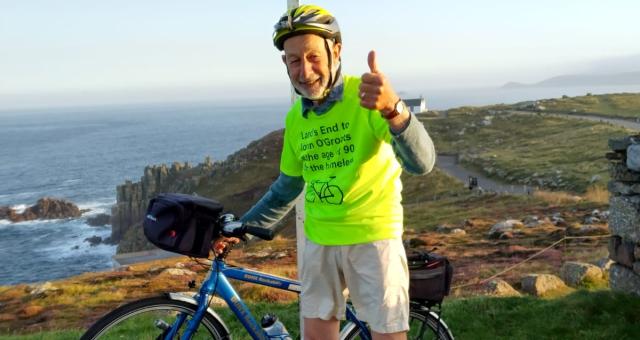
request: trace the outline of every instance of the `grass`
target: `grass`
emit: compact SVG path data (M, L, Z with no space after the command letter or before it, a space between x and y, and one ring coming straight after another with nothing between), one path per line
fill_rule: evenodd
M444 306L444 317L457 339L630 339L637 338L640 321L640 301L639 297L604 290L592 292L581 290L570 295L555 299L538 299L530 297L506 298L492 298L482 297L454 300Z
M515 297L503 298L479 297L446 300L443 306L443 318L457 339L631 339L636 338L640 321L640 297L604 290L591 291L579 290L574 293L558 298L542 299L531 297ZM296 302L281 304L250 303L249 307L258 318L267 313L274 313L283 321L294 338L298 337L298 307ZM38 333L27 335L2 335L0 339L77 339L80 333L76 331ZM248 339L241 326L226 308L215 308L232 331L233 339Z
M485 111L470 112L451 114L447 118L429 119L424 120L439 152L444 153L459 154L461 163L465 166L477 170L499 181L555 190L562 190L583 193L591 186L596 185L605 186L608 179L608 162L605 158L608 139L632 134L631 130L589 121L531 115L489 114ZM490 125L482 125L486 116L493 117Z
M592 114L604 116L631 119L640 118L640 94L636 93L621 93L617 94L591 95L541 100L540 105L544 106L546 111L573 114Z

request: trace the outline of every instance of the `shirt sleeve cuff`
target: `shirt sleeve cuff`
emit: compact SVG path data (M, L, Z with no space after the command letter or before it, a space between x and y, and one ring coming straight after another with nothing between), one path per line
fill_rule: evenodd
M411 122L413 119L413 115L411 112L410 115L405 124L399 131L394 131L391 127L389 128L392 135L392 136L397 137L404 133L407 129L411 123Z

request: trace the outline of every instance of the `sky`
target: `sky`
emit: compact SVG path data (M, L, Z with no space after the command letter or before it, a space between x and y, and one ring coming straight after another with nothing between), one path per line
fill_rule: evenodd
M102 0L0 0L0 109L16 107L175 101L236 101L240 99L268 100L289 97L289 85L279 52L273 47L271 39L273 25L286 8L286 0L217 1L213 0ZM379 66L399 92L416 94L444 88L496 87L510 81L532 83L563 74L640 71L640 26L637 22L640 1L545 0L527 1L510 0L446 1L319 0L312 3L325 7L337 17L343 34L343 71L357 75L367 71L367 52L376 49Z

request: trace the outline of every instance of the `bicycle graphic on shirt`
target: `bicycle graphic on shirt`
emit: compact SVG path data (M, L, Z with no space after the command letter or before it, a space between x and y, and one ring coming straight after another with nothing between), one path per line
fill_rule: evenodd
M309 183L305 197L306 202L314 202L319 198L319 202L331 204L338 205L342 204L344 195L342 191L338 185L329 184L336 176L332 176L327 180L316 180Z

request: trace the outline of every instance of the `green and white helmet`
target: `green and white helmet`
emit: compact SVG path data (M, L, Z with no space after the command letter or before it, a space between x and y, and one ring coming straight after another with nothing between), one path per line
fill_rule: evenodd
M277 49L281 51L284 49L284 41L289 38L298 35L311 33L316 34L339 43L341 42L341 36L339 27L337 21L330 12L318 6L312 5L302 5L284 13L274 27L273 42Z

